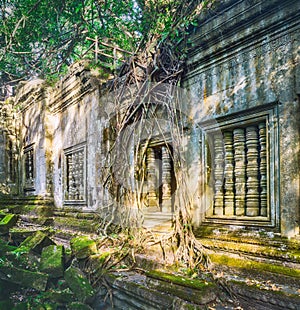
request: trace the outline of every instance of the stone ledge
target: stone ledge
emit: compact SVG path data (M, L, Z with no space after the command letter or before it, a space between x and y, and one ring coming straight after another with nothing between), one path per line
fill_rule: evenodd
M207 248L211 250L215 250L219 251L219 250L227 252L235 253L246 254L258 257L271 258L276 260L295 263L300 264L300 249L290 250L281 247L267 246L260 245L247 243L228 241L212 239L206 239L202 238L198 240Z

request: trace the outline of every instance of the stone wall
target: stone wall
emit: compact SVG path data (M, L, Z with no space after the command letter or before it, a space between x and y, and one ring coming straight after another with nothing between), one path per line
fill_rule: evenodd
M192 116L199 128L200 141L199 146L199 164L205 167L209 165L207 156L209 133L218 130L221 135L237 127L245 128L246 124L255 124L264 115L266 122L268 152L267 153L268 170L267 174L268 216L260 222L258 217L241 218L235 213L230 216L224 210L224 216L216 216L216 211L208 216L214 200L212 192L207 200L207 183L213 189L214 177L204 168L204 180L199 178L199 186L205 194L204 198L200 199L195 218L197 225L202 219L209 224L218 222L225 225L267 226L271 227L287 236L292 236L299 233L299 89L294 86L299 85L299 10L299 3L295 1L224 1L209 16L205 15L199 18L200 27L191 35L191 44L184 84L191 92L191 104L194 108ZM223 195L226 203L226 195L231 191L229 182L224 181ZM230 172L225 163L225 175ZM261 192L261 185L257 185L257 191ZM233 170L237 167L233 160ZM222 140L225 146L226 154L226 141Z
M241 1L224 0L211 11L199 16L199 27L190 30L187 66L183 80L181 111L186 121L185 135L181 146L186 165L183 169L193 202L193 220L196 227L207 225L211 227L220 226L232 229L266 230L288 236L299 236L299 140L299 97L300 93L299 66L299 39L300 15L299 4L297 0ZM40 80L30 82L19 89L13 100L20 126L18 147L16 151L18 178L16 185L20 194L53 196L57 208L73 208L79 212L107 212L114 199L104 184L103 172L106 165L106 154L112 135L109 129L118 111L122 111L123 107L114 107L114 92L107 95L101 82L91 72L85 62L72 65L68 74L52 88ZM148 175L158 173L165 183L158 199L165 200L165 208L161 208L158 213L165 209L171 214L173 206L166 202L166 197L176 196L175 186L171 184L172 168L166 145L171 149L173 142L167 134L168 123L163 132L169 137L163 144L154 128L147 159ZM7 149L5 125L2 125L0 171L1 182L7 183L7 160L3 152ZM134 141L127 145L128 156L134 166ZM152 200L147 211L158 208ZM116 174L123 168L116 165L113 169ZM155 159L161 162L161 167L156 168ZM152 166L155 172L148 171Z

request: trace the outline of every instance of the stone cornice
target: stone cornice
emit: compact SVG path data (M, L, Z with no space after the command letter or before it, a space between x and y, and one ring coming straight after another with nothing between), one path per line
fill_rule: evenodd
M263 1L259 0L251 1L242 0L238 1L225 1L213 15L199 20L200 28L194 29L195 33L191 35L190 39L191 43L189 48L187 66L187 74L186 78L193 76L199 67L209 65L214 61L224 58L224 51L226 51L226 59L233 57L238 52L243 49L249 48L256 44L263 44L266 39L270 41L274 40L279 36L292 30L300 27L300 3L296 0L285 0L287 1L273 0Z
M18 110L22 112L26 110L32 105L36 102L40 101L40 100L44 99L45 95L45 81L40 79L36 79L28 82L26 82L22 85L21 85L14 98L14 104L18 109Z
M91 75L90 71L85 68L84 64L76 64L71 67L68 74L64 79L57 83L53 92L51 100L49 105L50 109L53 113L57 113L64 110L71 105L78 102L89 92L95 89L95 86L92 80L93 78Z

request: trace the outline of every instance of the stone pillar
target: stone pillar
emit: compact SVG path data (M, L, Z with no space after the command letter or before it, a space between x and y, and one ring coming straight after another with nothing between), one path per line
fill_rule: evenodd
M233 130L234 148L234 162L235 170L234 168L235 176L235 215L240 216L245 215L246 185L246 158L245 145L246 147L245 140L245 132L243 128Z
M158 201L156 193L157 180L156 179L156 169L155 156L155 152L153 148L148 148L147 151L147 174L148 194L148 206L151 207L157 207L158 205Z
M225 179L225 191L224 210L224 214L227 215L233 215L234 213L234 171L233 150L233 136L231 131L225 131L224 133L225 155L225 169L224 173Z
M247 156L247 165L246 169L247 179L246 186L247 184L246 205L246 216L259 216L259 183L258 174L259 170L258 155L258 131L256 126L250 126L246 128L246 134Z
M172 210L172 160L169 148L166 146L162 146L161 150L162 152L162 212L171 212Z
M214 177L214 211L214 215L223 215L224 213L224 190L223 186L224 180L224 156L223 139L221 135L216 135L214 138L214 165L213 169Z
M260 163L259 167L260 179L260 215L266 217L267 215L267 160L266 139L266 123L260 123L259 126L259 133L260 155Z

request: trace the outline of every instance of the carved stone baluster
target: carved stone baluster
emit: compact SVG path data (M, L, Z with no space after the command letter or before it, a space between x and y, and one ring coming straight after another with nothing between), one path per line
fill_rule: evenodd
M75 199L76 192L75 187L75 172L74 174L75 166L75 158L74 154L71 155L71 159L72 165L70 167L70 197L71 195L70 199L73 200Z
M266 123L260 123L259 126L259 132L260 154L260 164L259 168L260 176L260 215L265 217L266 215L267 217L267 160L266 139Z
M172 168L172 164L171 160L170 151L168 147L166 146L162 146L161 151L162 149L162 212L171 212L172 206L172 186L171 188L172 180L172 171L171 173Z
M72 161L72 157L73 156L69 155L67 157L67 187L66 198L67 200L71 200L72 198L72 172L73 168L72 167L73 165Z
M247 178L246 209L246 216L259 216L259 174L258 151L258 130L256 126L250 126L246 128L246 134L247 156L247 165L246 170Z
M147 151L147 174L148 194L148 206L151 207L157 207L158 205L158 200L156 194L156 188L157 184L156 175L155 152L153 148L148 148Z
M79 199L82 200L84 199L84 165L84 153L82 150L78 152L78 162L79 180Z
M234 171L233 150L233 133L230 131L225 131L224 133L225 155L225 170L224 174L225 178L225 199L224 206L225 204L224 213L226 215L233 215L234 213Z
M214 138L214 165L213 170L215 183L214 181L215 188L214 189L214 215L223 215L224 213L224 186L223 188L224 180L224 155L223 140L222 136L218 135L217 134Z
M245 136L245 132L243 128L238 128L233 131L234 145L234 157L235 167L234 171L235 177L235 215L241 216L245 215L245 211L246 189L246 167Z

